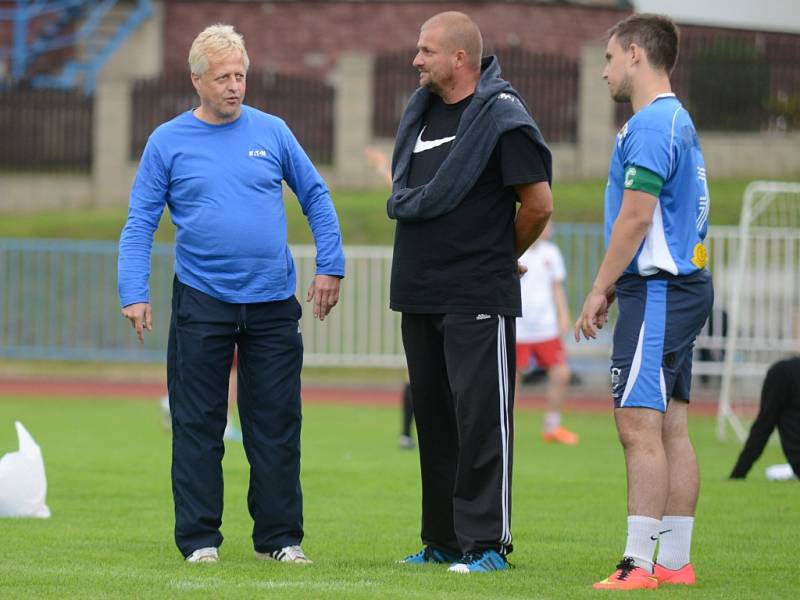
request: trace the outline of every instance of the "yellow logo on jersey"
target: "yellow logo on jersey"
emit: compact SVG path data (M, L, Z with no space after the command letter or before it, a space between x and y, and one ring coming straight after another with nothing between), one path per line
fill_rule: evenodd
M691 261L694 265L700 269L705 268L708 262L708 255L706 247L701 243L697 243L694 248L693 255Z

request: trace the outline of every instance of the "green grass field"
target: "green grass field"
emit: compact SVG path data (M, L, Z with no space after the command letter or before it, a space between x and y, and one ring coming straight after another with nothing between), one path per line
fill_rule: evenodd
M127 215L127 207L121 206L116 209L75 209L24 214L15 214L13 219L0 219L0 237L59 238L94 240L117 240ZM392 245L395 224L386 217L385 204L388 193L383 190L356 192L335 189L332 194L340 220L344 242L349 245ZM554 219L560 222L602 223L605 181L596 180L577 182L555 182L553 190L555 206ZM710 185L712 200L711 225L730 225L738 223L743 192L750 180L711 180ZM295 199L290 194L286 201L289 239L292 244L311 243L313 238ZM174 239L174 228L166 215L156 234L156 241L169 242Z
M589 584L610 573L624 546L625 484L623 462L609 413L568 415L568 423L583 435L581 444L574 448L546 446L537 439L541 413L518 410L513 502L514 570L486 575L455 576L442 567L403 567L394 560L418 549L419 509L418 461L416 454L395 448L399 414L395 408L308 405L304 410L303 471L306 537L303 547L316 564L306 567L255 561L250 543L250 522L245 503L247 468L241 444L229 445L225 461L226 503L220 564L185 565L172 542L172 508L169 477L170 435L162 429L157 403L131 400L105 401L0 397L0 453L16 449L13 420L22 420L43 448L49 484L48 503L54 515L50 520L2 519L3 557L0 561L0 598L173 598L178 597L311 599L435 598L465 600L599 597ZM797 598L798 583L796 553L800 519L799 484L765 481L763 466L784 460L773 443L745 483L724 480L737 455L739 443L715 441L713 418L695 418L692 428L704 478L693 556L700 583L693 589L664 588L631 596L715 598Z

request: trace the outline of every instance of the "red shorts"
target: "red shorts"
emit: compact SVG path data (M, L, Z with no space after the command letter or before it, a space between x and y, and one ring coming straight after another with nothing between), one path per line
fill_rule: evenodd
M527 343L521 342L516 344L516 365L518 370L526 369L530 366L531 358L535 358L538 367L546 368L567 363L563 346L560 338L554 338L543 342Z

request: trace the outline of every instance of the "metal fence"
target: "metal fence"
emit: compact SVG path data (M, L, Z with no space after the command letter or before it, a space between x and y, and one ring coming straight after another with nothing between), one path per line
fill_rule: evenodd
M519 47L498 49L488 52L498 57L503 75L526 100L547 142L575 142L577 129L578 77L579 73L577 61L557 55L531 53ZM373 69L373 135L380 137L394 137L404 108L411 94L418 85L418 74L411 64L415 50L383 54L376 57Z
M333 139L334 90L332 86L321 81L301 78L270 72L250 72L247 77L246 103L285 120L300 143L313 161L320 164L331 164L333 159ZM132 95L132 114L130 156L131 160L138 160L150 134L158 125L197 105L199 100L185 73L141 80L134 83Z
M771 364L789 355L800 352L800 183L756 181L748 185L744 195L739 228L740 243L728 291L728 310L729 332L725 346L725 359L720 396L718 435L724 437L728 423L740 439L744 441L747 432L741 420L742 413L752 412L758 405L758 394L752 389L753 377L759 383Z
M120 315L116 290L117 243L0 239L0 357L35 359L60 359L155 362L164 360L174 258L172 245L156 244L153 251L151 285L155 328L141 347L129 325ZM384 247L347 247L346 252L348 263L339 304L323 324L310 318L308 310L302 321L306 364L325 366L400 366L404 365L398 315L387 308L392 249ZM726 307L740 238L736 227L712 227L708 243L717 299L712 320L698 339L697 373L720 374L723 357ZM553 240L562 250L568 272L567 290L570 307L576 315L597 271L604 247L602 226L588 224L558 224ZM315 271L315 249L311 246L292 247L298 274L298 296L302 299ZM763 248L762 272L778 244L783 252L800 252L800 230L777 241L760 240L758 231L752 234L753 248ZM597 343L582 344L579 350L597 369L606 369L612 328L606 327ZM771 303L763 316L777 327L794 319L791 303Z
M0 239L0 358L157 362L165 358L175 248L169 244L155 244L152 257L151 294L155 327L142 348L125 318L120 315L117 293L117 243L111 242L58 241L15 239ZM389 271L391 262L391 248L347 247L348 274L343 284L341 303L323 324L310 319L310 310L303 319L306 365L384 366L402 365L398 316L388 310ZM316 250L313 246L292 247L298 275L298 296L302 299L314 275Z
M91 168L92 160L93 113L94 107L93 98L78 91L12 88L0 91L0 168L33 171L50 171L54 170L87 171Z

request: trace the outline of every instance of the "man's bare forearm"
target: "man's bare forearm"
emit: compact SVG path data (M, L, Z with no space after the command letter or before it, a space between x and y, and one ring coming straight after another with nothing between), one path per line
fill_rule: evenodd
M553 211L553 201L549 185L546 181L537 183L514 186L520 199L520 206L517 212L514 225L515 237L515 245L517 257L521 256L539 237L547 224Z
M600 267L593 286L595 291L608 295L613 289L616 282L631 262L642 243L650 227L651 223L633 218L625 218L621 216L614 225L606 254Z
M531 215L520 215L524 211L521 207L517 214L514 225L516 242L516 251L517 257L521 256L540 236L547 224L550 218L550 212L543 214L538 213Z

